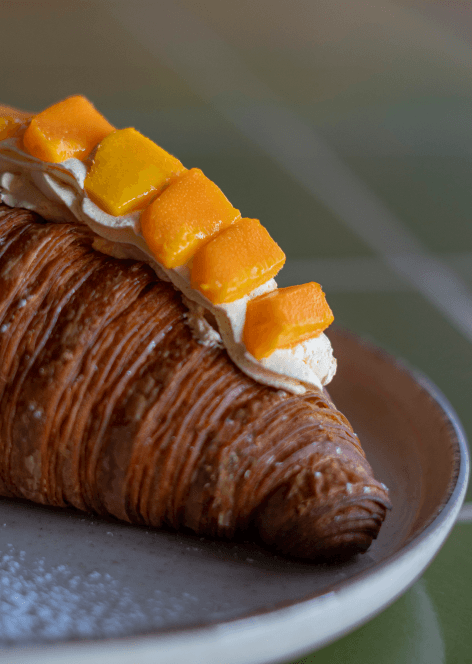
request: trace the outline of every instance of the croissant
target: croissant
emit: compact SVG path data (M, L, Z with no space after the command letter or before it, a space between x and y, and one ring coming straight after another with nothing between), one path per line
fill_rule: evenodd
M109 257L93 249L94 233L81 223L48 223L35 213L0 205L0 494L54 506L68 506L138 524L189 531L212 538L254 538L280 554L312 560L344 557L365 551L376 537L390 505L386 486L376 481L358 440L346 418L335 407L326 390L311 389L300 395L260 384L239 370L221 347L203 345L194 337L180 293L142 262Z

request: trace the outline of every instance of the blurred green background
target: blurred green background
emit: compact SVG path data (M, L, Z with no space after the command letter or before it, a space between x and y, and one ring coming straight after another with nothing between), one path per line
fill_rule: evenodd
M152 0L52 1L3 1L1 9L1 102L36 112L69 94L83 93L118 127L133 126L179 157L187 167L199 166L246 216L259 218L287 253L287 264L277 280L283 286L310 280L322 282L338 324L368 337L429 375L452 402L471 438L472 330L472 2L421 0L269 0L152 2ZM386 625L396 625L399 640L418 610L417 596L427 596L441 630L444 647L414 661L467 662L467 637L459 617L472 610L470 570L450 583L455 598L437 590L439 581L472 544L471 511L466 509L448 544L419 586L363 629L303 661L370 662L367 652L377 653L375 662L413 661L398 649L398 659L381 652Z

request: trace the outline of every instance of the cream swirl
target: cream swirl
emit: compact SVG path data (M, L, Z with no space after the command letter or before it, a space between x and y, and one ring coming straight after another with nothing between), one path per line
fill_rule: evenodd
M277 288L275 280L271 279L244 297L226 304L214 304L190 286L190 263L178 268L168 269L156 261L143 238L140 223L140 211L116 217L108 214L92 202L84 190L84 182L94 154L84 161L72 158L60 163L45 162L36 158L24 151L21 138L17 136L0 141L0 200L12 207L22 207L36 212L49 221L78 221L87 225L97 236L94 246L99 251L117 257L143 260L149 264L160 278L170 281L183 293L189 310L188 321L193 333L200 342L207 345L223 345L234 363L246 374L261 383L301 395L310 387L321 388L331 380L337 368L329 339L323 334L286 349L278 349L259 361L248 352L242 340L247 302L253 298Z

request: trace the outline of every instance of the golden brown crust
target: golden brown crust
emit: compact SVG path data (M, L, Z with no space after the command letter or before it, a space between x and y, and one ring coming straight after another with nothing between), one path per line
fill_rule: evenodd
M390 502L384 488L375 479L349 423L330 401L327 394L314 390L300 397L256 383L231 364L224 350L201 345L193 338L179 294L142 263L109 258L91 249L92 233L82 225L47 223L29 212L15 209L0 215L0 492L51 505L69 505L137 523L190 529L203 536L236 537L255 527L263 541L283 553L307 558L364 551L378 532Z

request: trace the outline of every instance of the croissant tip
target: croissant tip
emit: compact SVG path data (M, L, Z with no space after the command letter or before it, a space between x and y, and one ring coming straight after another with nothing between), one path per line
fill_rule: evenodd
M288 511L286 503L281 503L273 496L257 516L256 525L260 538L273 550L285 556L317 562L341 562L351 558L357 554L365 553L377 537L390 505L387 501L367 500L360 498L356 501L352 500L348 505L338 504L320 508L315 502L301 513L295 508Z

